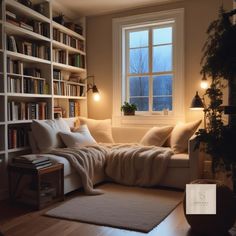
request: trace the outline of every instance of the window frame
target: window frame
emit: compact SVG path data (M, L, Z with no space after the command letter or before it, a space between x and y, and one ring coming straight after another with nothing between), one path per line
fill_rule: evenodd
M162 125L169 124L174 124L178 121L185 121L184 102L184 9L181 8L172 10L156 12L113 19L113 105L112 122L114 126L125 125L149 125L158 124ZM124 29L129 27L138 28L142 25L161 24L170 22L174 23L172 37L175 37L175 45L173 45L173 57L172 55L173 65L174 79L172 83L172 107L173 111L165 115L161 112L153 112L149 113L143 112L138 112L137 115L131 117L123 116L120 110L121 106L126 99L125 94L121 92L126 89L125 83L123 83L123 80L126 75L122 68L125 68L125 62L124 58L126 49L122 47L127 36L124 33Z
M174 81L174 52L175 42L174 25L174 21L167 22L163 22L154 24L154 23L144 25L143 23L134 26L128 27L123 27L123 34L125 34L125 39L122 43L125 50L125 54L123 58L125 67L121 69L125 72L122 72L126 75L122 78L122 81L125 85L125 89L120 92L124 93L125 101L129 101L130 96L129 91L129 78L134 77L149 77L149 92L148 96L148 111L136 111L136 114L149 115L157 114L161 115L164 111L153 111L153 98L158 96L153 96L153 79L155 76L168 75L172 75ZM153 72L153 53L154 47L161 46L165 46L170 44L172 47L172 62L171 60L172 67L172 71L158 72ZM148 57L149 67L147 73L137 74L133 74L129 72L130 52L129 54L130 49L138 49L140 48L148 48ZM157 44L153 44L153 31L156 29L166 28L171 26L172 30L172 39L171 43ZM132 48L129 47L130 44L129 35L132 32L144 31L148 31L148 44L147 46ZM173 80L172 83L172 95L168 95L172 98L172 108L169 112L171 115L173 108ZM168 97L166 94L165 97Z

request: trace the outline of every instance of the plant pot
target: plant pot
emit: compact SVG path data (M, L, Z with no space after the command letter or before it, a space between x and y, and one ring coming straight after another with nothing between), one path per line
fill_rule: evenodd
M124 115L126 116L130 116L135 115L135 111L124 111Z

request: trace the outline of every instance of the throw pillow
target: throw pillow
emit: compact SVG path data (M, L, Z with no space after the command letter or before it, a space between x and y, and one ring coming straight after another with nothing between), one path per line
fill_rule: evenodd
M83 124L87 124L89 130L91 134L97 142L108 143L114 143L114 141L112 135L111 119L100 120L90 119L82 117L79 117L80 123Z
M63 118L57 118L59 119L55 119L55 121L59 129L63 132L70 132L70 127L69 126Z
M183 153L187 152L188 148L188 142L191 137L195 132L201 123L201 120L198 120L198 121L186 123L185 124L181 123L176 125L173 130L170 137L170 145L172 149L175 154L179 153Z
M140 142L142 145L149 146L162 146L170 135L173 128L172 126L167 126L163 127L154 127L147 131L147 132L141 140Z
M63 144L60 138L59 133L61 131L56 121L54 120L49 120L43 121L37 120L33 120L31 127L33 135L36 141L36 143L40 151L44 153L49 151L54 148L61 147L63 146Z
M93 145L97 143L90 133L88 129L87 125L81 125L77 130L76 132L61 132L59 133L62 139L66 146L70 148L77 147L82 147L86 145Z

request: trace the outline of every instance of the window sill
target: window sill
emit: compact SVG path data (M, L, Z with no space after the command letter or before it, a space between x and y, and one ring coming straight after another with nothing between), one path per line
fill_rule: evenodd
M116 115L118 116L113 115L112 120L113 127L114 126L120 126L125 125L123 126L133 125L148 126L161 125L159 126L166 125L174 125L178 122L183 122L185 121L184 116L178 116L171 114L166 115L158 114L152 114L154 115L148 114L137 114L133 116Z

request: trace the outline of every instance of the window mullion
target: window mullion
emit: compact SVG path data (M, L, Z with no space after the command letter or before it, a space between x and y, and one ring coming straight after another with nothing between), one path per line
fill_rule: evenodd
M150 26L149 31L149 112L152 112L153 101L152 97L153 93L153 80L152 76L153 60L152 40L153 41L152 29Z
M126 50L126 60L125 65L126 63L125 68L126 66L125 73L125 79L126 85L125 83L126 92L125 101L129 102L130 98L129 89L129 78L128 73L129 75L130 61L130 55L129 42L130 44L129 39L129 31L126 31L125 39L126 43L125 52Z

